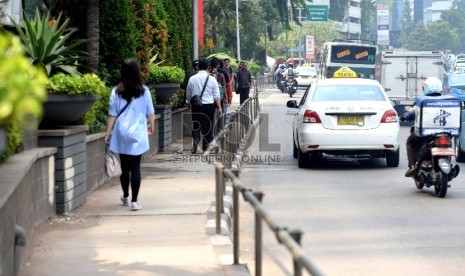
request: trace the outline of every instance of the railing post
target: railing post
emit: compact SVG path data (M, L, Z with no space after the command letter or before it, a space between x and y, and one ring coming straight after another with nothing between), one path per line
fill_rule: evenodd
M255 271L256 271L255 275L257 276L261 276L262 274L262 222L260 217L257 211L255 211ZM253 194L257 199L258 201L262 202L262 200L264 196L264 194L260 192L254 192Z
M301 238L303 233L301 231L297 230L292 230L294 231L289 232L290 236L294 239L299 246L301 245ZM302 268L298 261L294 258L293 257L294 275L297 276L301 276L302 274Z
M240 255L239 246L240 243L239 240L239 193L238 189L234 184L233 187L233 238L233 258L234 264L239 264L239 253Z
M224 190L223 192L224 182L224 168L223 164L217 162L215 163L216 185L216 234L221 234L221 215L223 212L223 198Z

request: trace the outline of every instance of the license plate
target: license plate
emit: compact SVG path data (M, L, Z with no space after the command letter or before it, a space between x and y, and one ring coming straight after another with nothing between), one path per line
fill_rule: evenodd
M364 116L362 115L338 115L337 120L337 124L340 125L356 125L360 126L364 125Z
M301 76L302 79L308 79L308 76Z
M450 147L444 148L438 148L436 147L431 149L432 156L455 156L455 152L454 148Z

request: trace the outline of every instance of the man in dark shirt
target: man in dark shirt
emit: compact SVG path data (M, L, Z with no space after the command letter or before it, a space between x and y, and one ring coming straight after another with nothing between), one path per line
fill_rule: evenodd
M249 97L249 93L252 82L251 74L249 70L247 68L247 64L245 61L241 61L240 64L240 68L237 72L236 74L237 80L237 85L236 90L240 96L240 104L242 105L244 101L246 101Z
M224 69L229 73L230 77L231 89L233 86L235 75L234 69L230 66L230 59L228 58L226 58L222 61L224 61Z

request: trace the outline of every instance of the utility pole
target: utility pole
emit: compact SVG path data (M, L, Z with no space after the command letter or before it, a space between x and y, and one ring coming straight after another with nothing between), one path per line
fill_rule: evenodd
M241 60L240 45L240 41L239 24L239 5L238 0L236 0L236 28L237 46L237 58L240 62Z
M302 43L302 26L299 26L299 41L298 45L299 61L299 65L302 65L302 51L301 47ZM299 14L299 21L301 22L302 19L301 8L298 8Z
M293 36L293 29L292 31L293 23L293 12L292 5L290 5L290 25L291 29L290 34L290 39L291 55L292 63L293 61L293 52L294 48L293 50L294 45Z
M193 41L192 50L193 48L193 60L197 60L199 56L199 50L198 45L199 47L198 38L198 0L192 0L192 11L193 27L192 31Z

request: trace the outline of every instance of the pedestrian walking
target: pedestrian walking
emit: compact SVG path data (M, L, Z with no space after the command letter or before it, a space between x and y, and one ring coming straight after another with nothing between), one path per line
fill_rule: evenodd
M221 106L223 113L220 117L215 115L215 119L216 125L214 134L218 133L223 127L224 114L227 98L226 100L227 94L226 79L223 73L218 70L220 70L219 65L220 67L220 59L213 57L210 61L210 75L216 79L217 80L220 94L220 100Z
M109 114L105 138L105 143L109 145L110 151L118 153L120 158L122 173L120 180L122 191L120 199L124 206L128 206L129 190L129 184L131 187L131 210L136 211L142 209L141 205L138 201L138 196L141 184L141 174L140 167L142 154L149 150L149 142L148 135L150 135L155 131L154 127L155 113L151 95L148 87L144 85L140 72L140 68L137 62L133 59L126 59L122 62L120 81L118 85L112 89L109 104Z
M240 96L240 102L241 106L249 97L249 94L252 81L251 74L249 70L247 68L247 64L245 61L241 61L240 64L240 68L236 73L237 81L237 85L236 90Z
M224 70L226 70L229 74L230 77L229 86L231 92L231 96L232 98L233 87L236 85L232 85L235 83L235 74L234 70L230 65L230 59L228 58L226 58L222 61L224 61Z
M198 65L199 65L199 61L198 60L194 60L192 64L193 70L187 75L185 77L182 84L181 85L181 89L185 90L184 91L184 92L186 91L188 82L190 78L191 77L196 74L199 70ZM184 101L186 101L186 93L184 93Z
M215 108L216 106L218 116L221 116L222 112L218 83L216 79L210 76L208 71L209 67L208 61L202 58L199 62L199 72L191 77L189 80L186 91L186 103L191 111L192 117L192 133L193 141L192 154L196 154L202 133L202 150L205 152L213 138L213 132ZM201 97L202 105L200 106L192 106L190 103L192 96L197 96Z
M220 59L218 71L224 75L226 84L225 89L225 95L223 108L222 124L223 128L226 123L227 119L227 114L228 106L231 105L233 96L232 89L231 74L230 76L229 70L224 69L224 61Z

